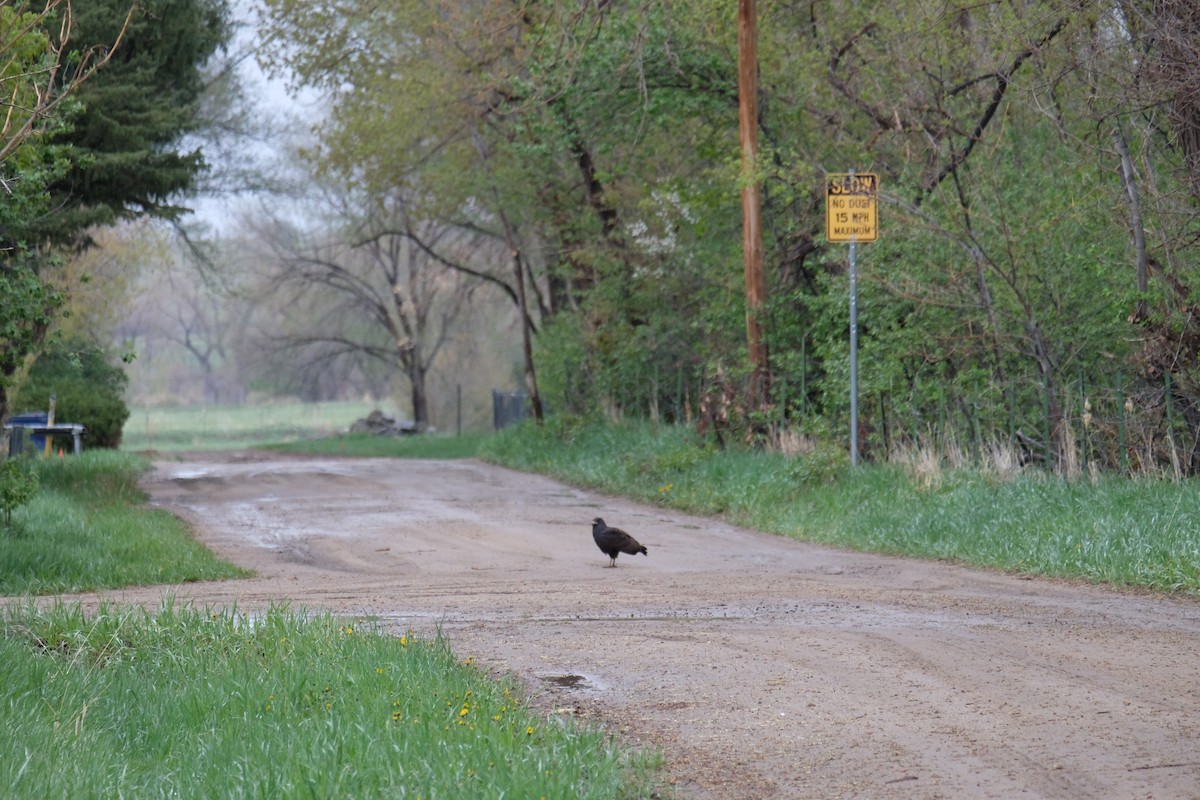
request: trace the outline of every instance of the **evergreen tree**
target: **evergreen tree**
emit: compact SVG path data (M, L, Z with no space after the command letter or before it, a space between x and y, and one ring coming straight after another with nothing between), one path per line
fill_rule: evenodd
M204 65L230 37L228 0L144 0L134 6L130 0L94 0L77 6L50 6L43 29L69 31L70 56L50 48L53 65L29 74L50 74L59 93L72 92L71 102L52 106L57 119L12 150L5 163L20 172L4 184L16 187L0 215L0 381L0 419L7 417L8 390L30 355L37 352L63 299L46 278L54 246L80 246L88 228L142 216L171 218L184 211L176 204L206 166L199 150L186 150L181 143L197 124L196 110L204 85ZM108 54L98 70L97 51ZM69 21L51 18L70 14Z

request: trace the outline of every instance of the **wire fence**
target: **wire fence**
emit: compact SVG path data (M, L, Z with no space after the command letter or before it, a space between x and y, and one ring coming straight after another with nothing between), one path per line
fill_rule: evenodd
M506 391L493 390L492 395L493 417L493 428L498 431L524 420L529 414L529 397L527 393L522 391Z
M1001 448L1013 461L1072 476L1087 472L1181 476L1200 474L1200 398L1167 375L1159 381L1117 377L1108 385L1090 385L1082 375L1062 386L1028 380L1000 386L982 381L970 388L952 384L909 385L900 391L879 391L860 396L858 404L860 456L881 462L897 452L925 447L941 453L956 452L977 463ZM690 424L749 440L789 430L809 430L850 443L848 390L801 378L776 377L766 405L749 412L744 380L712 371L705 373L683 366L667 371L648 364L640 379L608 384L607 393L593 390L600 383L567 366L571 378L561 403L570 411L602 410L616 416L639 416L670 423ZM521 393L508 393L522 410L527 398ZM497 427L507 424L497 410Z

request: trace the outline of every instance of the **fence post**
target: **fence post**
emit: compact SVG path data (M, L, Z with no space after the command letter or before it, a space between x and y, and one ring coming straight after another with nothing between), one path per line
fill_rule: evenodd
M982 434L982 408L986 401L982 380L977 376L974 382L975 399L970 405L972 412L972 427L974 459L976 467L982 466L983 461Z
M968 403L972 458L973 464L977 467L981 466L982 462L982 453L980 423L979 416L980 416L978 395L975 401Z
M1172 466L1177 479L1181 474L1174 429L1175 428L1172 395L1172 387L1171 376L1169 372L1164 372L1164 378L1165 382L1164 387L1167 430Z
M563 394L564 408L570 411L576 411L573 400L572 382L571 379L572 375L568 359L563 359Z
M681 365L677 367L677 376L675 396L675 418L676 424L682 424L684 415L683 410L683 367Z
M1124 474L1128 475L1129 469L1127 446L1126 415L1123 380L1123 374L1118 373L1117 400L1119 463Z
M880 419L881 430L883 441L883 459L886 461L891 451L890 435L887 415L885 394L881 392L879 395Z
M656 358L652 366L652 381L650 389L650 396L648 399L648 413L655 425L661 425L661 411L659 407L660 371L658 360Z
M1017 390L1015 385L1006 386L1008 396L1006 404L1006 408L1008 420L1008 438L1010 443L1015 442L1016 438L1017 423L1016 419L1017 397Z
M1088 460L1087 435L1087 429L1088 403L1085 388L1084 376L1081 370L1079 375L1078 382L1080 397L1080 431L1079 440L1081 461L1080 462L1081 471L1085 473Z
M910 416L911 424L912 445L915 452L920 446L919 439L920 429L919 390L919 380L915 374L910 388L911 412Z
M1047 456L1047 466L1056 471L1060 465L1057 462L1059 454L1053 446L1050 414L1051 412L1051 407L1048 382L1044 381L1042 394L1043 406L1043 438Z
M803 420L807 417L807 341L808 332L806 331L801 343L800 401L801 400L800 414Z
M787 423L787 404L788 400L787 383L787 376L785 374L781 376L779 384L778 411L778 423L781 433Z

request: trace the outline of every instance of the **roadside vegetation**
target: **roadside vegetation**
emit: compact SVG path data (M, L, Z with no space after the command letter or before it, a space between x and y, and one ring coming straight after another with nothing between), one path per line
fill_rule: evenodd
M1106 476L1069 480L998 457L954 467L943 458L919 451L894 456L889 463L852 468L844 451L831 445L796 442L790 451L719 448L688 428L631 422L619 424L563 415L538 426L530 424L504 430L483 444L479 456L494 463L553 476L571 483L807 541L872 552L951 561L1009 572L1192 594L1200 593L1200 497L1194 481Z
M354 623L277 607L256 618L232 609L212 612L166 605L156 611L104 608L89 616L68 605L43 612L25 608L8 609L0 639L0 673L7 699L0 712L6 735L0 747L0 780L14 797L409 797L611 798L649 796L650 763L623 755L601 731L525 707L513 685L495 682L456 658L444 641L385 635Z
M344 433L356 419L366 416L373 408L372 404L361 402L288 403L250 405L134 406L124 428L121 444L122 450L155 452L225 450L301 441Z
M125 427L121 446L123 450L147 453L168 454L186 451L205 451L253 448L331 456L429 458L463 458L472 456L488 434L476 431L462 434L432 433L391 437L347 432L355 421L366 416L377 406L361 402L326 402L322 403L274 403L259 405L172 407L135 407Z
M473 457L488 438L487 434L471 433L459 436L434 434L389 437L366 434L355 434L267 445L263 448L281 452L307 453L315 455L361 457L388 457L418 459L457 459Z
M0 596L68 593L135 585L164 584L243 577L246 572L218 558L194 540L183 521L163 510L147 507L138 479L148 464L141 458L110 450L91 450L68 458L23 458L6 460L5 487L10 481L32 477L37 488L12 509L9 523L0 528Z

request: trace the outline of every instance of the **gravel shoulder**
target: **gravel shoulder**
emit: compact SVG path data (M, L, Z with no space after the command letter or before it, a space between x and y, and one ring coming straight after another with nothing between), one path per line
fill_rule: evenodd
M686 798L1200 798L1200 602L983 573L952 565L840 552L614 498L474 461L341 460L252 453L197 454L158 463L144 483L154 502L191 522L200 541L258 576L245 580L123 590L89 596L85 602L158 603L168 594L181 601L251 610L286 601L293 607L369 616L390 630L445 633L459 655L498 672L516 675L548 712L596 718L634 743L663 749L670 779ZM620 556L616 570L591 541L590 522L596 515L630 532L649 548L649 556Z

